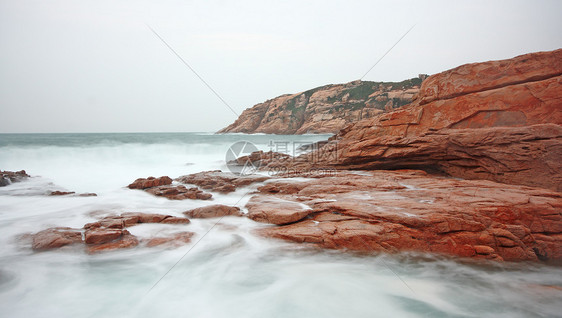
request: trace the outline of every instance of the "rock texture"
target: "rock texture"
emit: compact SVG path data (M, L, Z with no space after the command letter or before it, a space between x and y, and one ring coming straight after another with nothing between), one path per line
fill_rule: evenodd
M299 221L308 215L311 211L310 207L296 202L278 197L266 196L253 196L249 201L246 206L248 210L248 217L254 221L274 224L279 225L287 224Z
M171 236L163 237L159 237L153 238L147 241L146 244L147 247L163 246L167 246L176 247L190 243L192 238L194 234L193 232L180 232Z
M196 200L194 199L204 200L208 200L212 198L212 194L202 191L196 187L187 188L183 185L173 186L169 185L167 186L160 186L146 189L145 191L152 194L156 196L161 196L171 200L180 200L189 199Z
M88 230L100 228L106 228L123 229L141 223L151 223L174 224L187 224L191 222L186 218L176 217L169 215L134 212L122 213L120 216L109 216L105 217L99 221L84 225L84 229Z
M303 156L295 167L307 168L313 166L343 169L378 169L419 168L439 170L456 177L471 179L477 178L502 182L544 187L560 191L561 172L562 142L560 135L562 120L562 49L550 52L532 53L508 60L469 64L431 76L423 82L419 95L413 103L400 109L349 125L320 150Z
M170 185L172 183L172 179L167 176L161 176L163 177L155 178L156 177L140 178L136 179L133 183L129 184L128 187L130 189L142 189L142 190L154 187L166 185Z
M508 185L482 180L460 180L444 177L431 176L420 170L391 171L363 172L359 174L340 172L338 176L313 179L305 182L272 182L260 188L259 201L264 196L272 200L307 206L298 217L286 221L289 225L262 228L257 231L260 235L315 245L324 248L390 252L407 251L430 252L456 256L515 261L528 260L562 262L562 194L545 189ZM275 223L275 218L285 218L288 210L266 204L259 207L267 217L260 220Z
M212 171L206 171L179 177L175 179L176 181L187 184L194 184L203 189L213 191L224 193L234 192L238 187L245 186L258 182L262 182L270 178L262 175L243 175L239 176L232 173L223 172L220 170L214 170Z
M17 171L18 172L6 171L1 171L0 169L0 187L2 186L6 186L14 182L18 182L30 177L26 172L25 170Z
M133 189L140 189L156 196L161 196L171 200L197 199L202 200L208 200L212 198L212 194L202 191L196 187L187 188L182 185L172 185L173 180L167 176L157 178L152 177L146 178L139 178L129 185L128 188Z
M132 212L124 213L119 216L108 216L96 222L85 224L83 229L61 228L60 227L47 229L32 235L32 249L36 251L54 249L76 243L84 243L88 252L92 253L96 252L135 247L139 244L138 238L131 234L126 228L141 223L180 224L186 224L190 223L189 219L167 215ZM182 244L188 243L193 233L189 232L182 232L171 237L163 238L155 238L148 240L147 246L149 247L164 244L176 246ZM174 240L179 241L174 243Z
M75 243L82 243L82 236L81 232L74 229L68 228L60 228L51 228L41 231L37 233L32 236L32 248L35 250L46 250L56 248L58 248Z
M242 216L243 214L238 207L229 206L218 204L214 204L216 205L211 205L193 209L182 213L191 218L211 218L229 216Z
M372 117L379 114L410 103L412 99L418 92L422 80L418 77L398 83L388 83L361 81L356 81L345 84L327 85L300 93L280 96L245 110L234 123L218 132L223 133L239 132L244 133L302 134L307 133L335 133L348 124L359 120Z

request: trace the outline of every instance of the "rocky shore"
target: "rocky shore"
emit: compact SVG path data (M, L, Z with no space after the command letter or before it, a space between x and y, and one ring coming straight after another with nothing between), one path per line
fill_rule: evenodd
M404 250L441 253L456 256L516 261L533 260L560 262L562 258L562 109L562 50L522 55L508 60L469 64L431 76L423 82L419 93L411 104L390 112L354 123L346 127L321 148L296 158L282 158L264 153L256 153L242 159L261 165L263 170L283 171L287 176L314 176L319 178L300 183L273 182L259 189L260 194L249 201L248 214L254 220L278 225L258 231L261 235L337 249L396 252ZM310 172L320 169L336 169L337 175L324 177ZM265 202L267 208L255 208L255 203Z
M32 235L32 249L41 250L81 244L90 252L144 246L188 244L194 234L184 230L172 236L140 241L126 229L140 223L176 224L189 228L189 218L245 217L263 224L254 231L257 235L324 248L358 251L395 253L405 251L436 253L452 256L501 261L534 261L562 264L562 70L562 49L550 52L532 53L506 60L469 64L431 76L424 81L412 102L397 109L352 123L314 150L295 158L285 154L258 152L237 159L235 163L243 165L250 161L265 171L283 172L278 174L237 175L219 170L199 172L173 179L167 176L136 179L127 188L172 200L213 200L213 194L228 195L243 188L250 197L244 206L228 206L215 203L183 212L185 217L137 212L106 216L79 229L51 228ZM228 131L301 133L310 131L308 124L292 126L263 125L247 113L263 108L265 113L280 114L268 122L273 123L284 116L286 101L303 99L298 94L272 100L245 112ZM307 103L331 96L327 92L341 89L330 86L303 93ZM325 174L313 174L315 170L333 171ZM250 121L261 124L255 127L245 126ZM374 98L370 92L365 98Z

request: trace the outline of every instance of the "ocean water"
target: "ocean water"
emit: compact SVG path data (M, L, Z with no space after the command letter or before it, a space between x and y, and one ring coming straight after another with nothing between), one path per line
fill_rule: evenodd
M249 198L248 192L258 186L243 188L227 195L215 194L213 201L171 201L124 187L139 177L168 175L173 178L184 174L213 169L227 170L224 157L232 143L246 140L265 150L288 146L288 150L303 144L326 139L327 135L284 136L262 135L215 135L211 133L155 133L145 134L0 134L0 170L24 170L34 177L25 181L0 188L0 317L560 317L562 312L562 268L530 263L507 264L470 262L432 255L409 254L389 255L360 255L339 251L319 251L306 246L256 237L251 231L264 226L245 218L225 217L216 225L217 219L196 220L187 225L142 224L128 229L139 238L164 236L183 231L196 232L191 244L175 249L142 247L90 255L78 246L45 252L33 252L23 234L36 232L52 226L81 227L101 216L132 211L161 213L181 216L181 212L195 207L219 203L243 207ZM44 194L54 190L98 193L98 197L49 197Z

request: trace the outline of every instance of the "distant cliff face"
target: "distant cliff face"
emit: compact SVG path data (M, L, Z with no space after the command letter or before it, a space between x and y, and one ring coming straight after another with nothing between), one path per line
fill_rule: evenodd
M418 92L422 81L419 77L400 82L392 83L361 81L355 81L345 84L326 85L300 93L280 96L245 110L234 123L219 131L218 133L229 133L233 132L246 133L299 134L312 133L336 133L350 123L363 119L372 117L378 114L398 108L411 102Z

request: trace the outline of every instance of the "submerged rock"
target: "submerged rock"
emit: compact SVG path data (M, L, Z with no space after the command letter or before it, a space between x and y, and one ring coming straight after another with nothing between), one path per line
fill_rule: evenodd
M32 235L32 248L35 250L42 250L58 248L75 243L85 243L88 252L92 253L101 251L135 247L139 244L139 240L127 230L125 228L141 223L178 224L186 224L190 223L189 219L181 217L176 217L168 215L132 212L124 213L119 216L108 216L96 222L85 224L83 228L84 236L84 241L82 238L82 231L69 228L51 228ZM166 243L174 243L171 241L176 240L182 244L189 243L189 239L193 233L189 232L183 232L180 234L167 238L165 242L157 240L146 246L153 246Z
M99 244L91 245L87 247L89 253L101 252L102 251L107 251L126 248L131 248L136 246L139 244L139 240L134 236L127 232L122 235L118 239Z
M49 196L75 196L86 197L97 196L97 194L95 193L86 193L76 194L75 192L71 191L62 191L56 190L58 191L51 191L49 194Z
M107 228L124 229L122 228L133 226L140 223L151 223L174 224L190 224L190 219L168 215L147 213L133 212L127 212L117 216L108 216L96 222L86 224L83 229Z
M51 249L58 248L75 243L82 243L82 233L78 230L70 228L62 227L58 227L56 228L51 228L44 230L32 235L32 249L37 250L46 250Z
M56 191L53 191L48 194L51 196L61 196L75 194L75 192Z
M158 237L150 239L146 241L146 246L148 247L163 246L161 245L176 247L190 243L192 238L194 234L193 232L181 232L175 234L171 236L163 237Z
M86 244L100 244L109 242L117 239L124 235L129 235L130 233L126 230L121 229L105 228L94 228L92 229L86 230L84 235Z
M17 171L18 172L6 171L1 171L0 169L0 187L10 185L11 183L18 182L24 180L29 177L30 177L26 172L25 170Z

